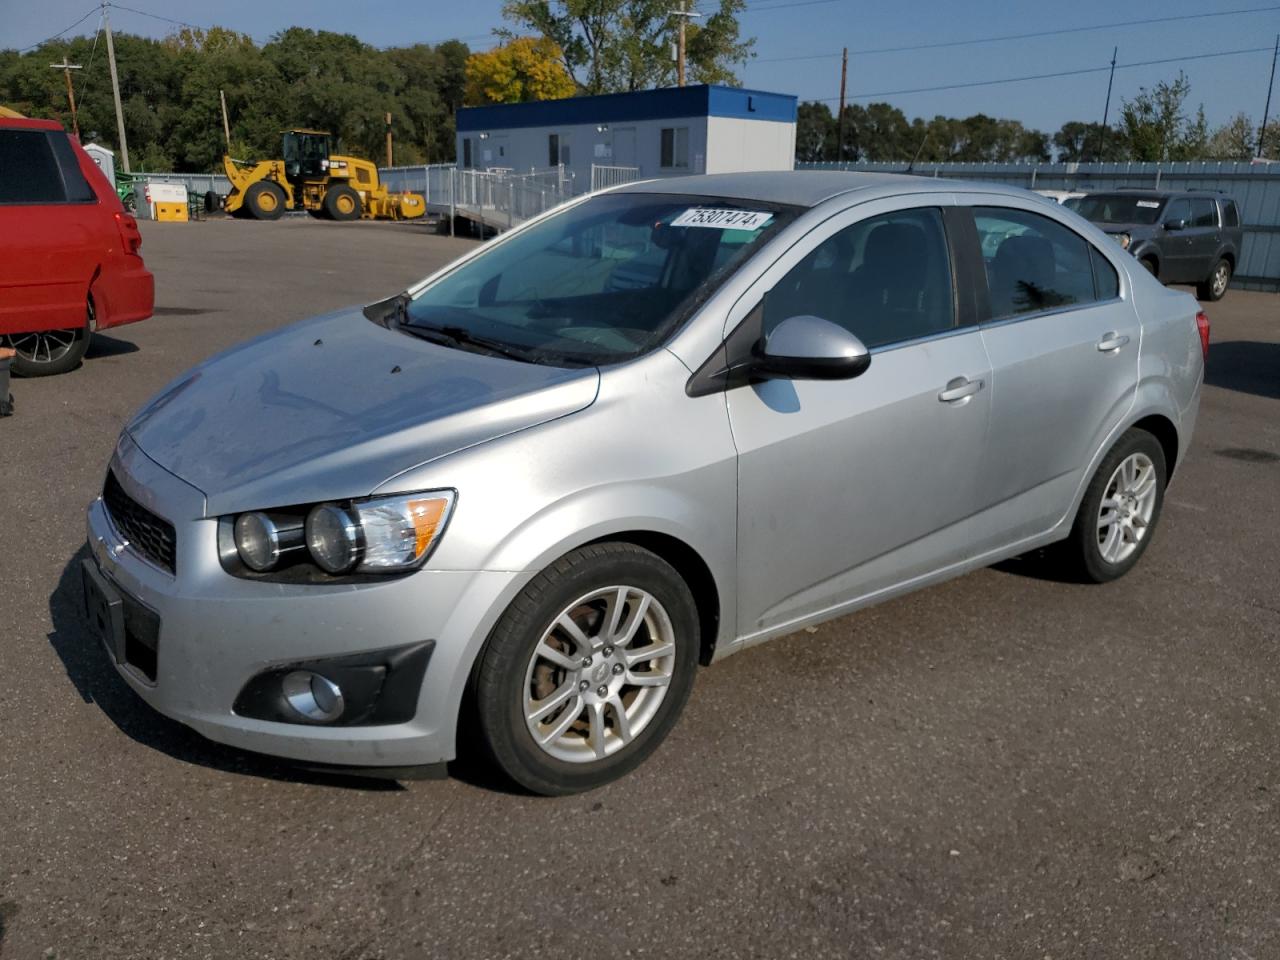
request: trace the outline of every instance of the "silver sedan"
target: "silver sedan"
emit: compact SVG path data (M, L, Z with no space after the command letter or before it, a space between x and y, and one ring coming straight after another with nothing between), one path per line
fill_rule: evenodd
M1084 219L1023 190L889 175L805 172L706 176L650 182L584 198L508 233L394 298L298 323L210 360L170 384L126 425L87 521L92 557L82 565L87 611L119 673L148 704L215 740L316 765L401 777L440 773L465 732L519 785L549 795L594 788L638 766L671 731L703 665L776 636L1028 551L1049 547L1064 571L1100 583L1127 573L1151 542L1167 485L1191 440L1208 344L1208 322L1191 296L1165 289Z

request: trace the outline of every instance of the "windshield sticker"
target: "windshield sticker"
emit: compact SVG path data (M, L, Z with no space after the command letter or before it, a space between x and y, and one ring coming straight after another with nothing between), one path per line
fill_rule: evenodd
M1138 200L1136 204L1138 207L1147 208L1157 208L1161 205L1159 201L1147 200Z
M699 227L721 229L727 228L752 231L758 230L767 224L772 218L773 214L769 212L710 208L692 208L683 212L670 223L671 227Z

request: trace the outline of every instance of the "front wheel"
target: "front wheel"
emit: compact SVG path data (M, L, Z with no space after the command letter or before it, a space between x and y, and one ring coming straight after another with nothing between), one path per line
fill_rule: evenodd
M1231 275L1231 264L1225 259L1219 259L1215 265L1209 277L1197 285L1197 296L1199 300L1215 302L1221 300L1227 291Z
M475 700L481 737L493 760L514 782L540 795L564 795L598 787L630 772L655 750L674 725L692 689L698 654L698 621L694 600L680 575L657 555L629 543L607 543L576 549L537 576L511 604L491 634L475 673Z
M1155 437L1144 430L1133 428L1123 434L1099 465L1084 495L1070 535L1061 547L1061 556L1071 572L1082 579L1102 584L1121 577L1133 567L1148 547L1161 513L1167 476L1167 467L1162 447Z

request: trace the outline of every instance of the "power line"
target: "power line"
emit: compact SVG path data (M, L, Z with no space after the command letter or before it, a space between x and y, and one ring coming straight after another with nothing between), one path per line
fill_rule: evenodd
M857 93L850 95L847 99L867 99L930 92L934 92L1083 75L1104 72L1112 69L1110 65L998 79L973 81L951 84L867 93ZM1272 51L1272 47L1256 47L1149 60L1115 65L1116 70L1233 56ZM837 101L836 97L808 98L808 102L826 102Z
M82 102L87 98L87 94L92 77L91 71L96 51L102 31L102 19L100 15L99 23L94 36L94 42L88 64L83 75L84 79L81 92Z
M74 29L100 9L96 5L68 27L61 31L38 42L25 47L19 48L18 52L25 52L39 47L60 37Z
M1016 34L1009 34L967 39L895 46L850 50L849 55L869 55L935 49L1063 35L1134 26L1148 26L1154 23L1177 22L1224 16L1280 11L1280 3L1266 6L1213 11L1212 12L1130 20L1084 26L1060 28ZM833 59L841 56L840 51L835 53L758 59L751 61L757 63L793 61L819 59ZM804 0L805 3L828 2L833 0Z

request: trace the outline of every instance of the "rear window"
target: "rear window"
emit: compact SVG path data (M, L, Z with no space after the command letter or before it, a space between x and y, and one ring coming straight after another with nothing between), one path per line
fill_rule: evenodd
M0 130L0 204L41 204L65 202L67 198L62 178L50 144L50 139L43 130Z
M1234 201L1227 200L1222 202L1222 207L1223 225L1227 227L1238 227L1240 224L1238 210Z

